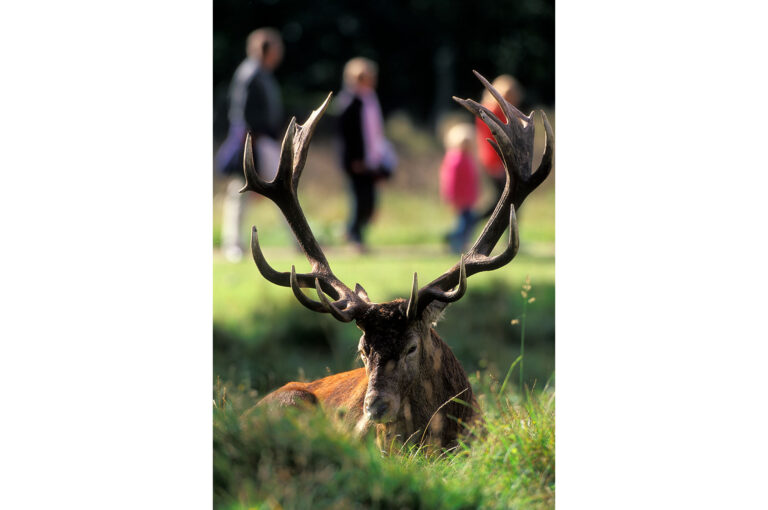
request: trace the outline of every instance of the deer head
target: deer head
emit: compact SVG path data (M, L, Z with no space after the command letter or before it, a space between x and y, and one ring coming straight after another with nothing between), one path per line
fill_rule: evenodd
M363 405L366 418L372 422L384 424L402 420L424 423L439 405L462 391L472 393L463 370L445 345L434 332L432 325L448 304L462 298L467 288L467 278L476 273L498 269L511 261L518 251L519 240L515 213L529 193L542 183L551 170L553 153L551 128L545 114L540 111L547 137L545 152L538 170L532 174L532 162L534 131L533 112L528 117L506 101L482 76L474 73L498 101L508 121L502 122L483 106L469 99L453 99L486 122L496 140L489 140L504 162L507 178L505 188L493 213L473 246L455 265L430 283L420 287L415 273L409 297L382 303L373 302L359 283L352 290L336 277L312 232L298 202L297 188L306 160L313 131L330 102L331 93L302 126L292 119L283 140L278 171L273 181L265 182L255 170L250 133L246 139L244 161L246 183L241 192L249 190L266 196L280 208L311 266L310 273L297 273L294 265L289 272L279 272L268 264L260 248L257 229L253 226L251 244L254 261L262 276L274 284L290 288L299 302L310 310L331 315L341 322L354 321L363 332L358 348L368 377L368 385ZM508 226L509 234L505 249L494 257L490 254ZM318 299L312 299L303 292L303 288L315 288Z

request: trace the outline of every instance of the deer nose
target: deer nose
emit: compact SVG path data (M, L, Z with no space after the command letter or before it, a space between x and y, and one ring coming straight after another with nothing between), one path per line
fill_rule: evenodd
M370 420L376 421L380 420L389 408L389 404L384 398L378 397L373 400L373 402L367 406L367 413Z

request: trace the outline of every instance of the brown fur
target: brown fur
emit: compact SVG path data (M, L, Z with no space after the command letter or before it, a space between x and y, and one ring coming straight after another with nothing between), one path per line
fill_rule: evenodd
M373 307L356 322L365 333L360 342L366 367L330 376L309 383L291 382L267 395L260 403L292 406L301 403L318 403L326 409L339 411L345 424L351 429L361 434L374 426L380 446L386 447L394 441L425 442L445 447L454 446L465 425L479 419L476 401L465 372L451 350L430 325L441 312L444 305L438 304L427 309L419 319L408 321L405 316L405 300L399 299ZM392 395L399 403L396 414L387 423L375 423L367 418L365 412L366 400L379 395ZM414 338L419 343L418 360L406 360L406 349L414 344ZM469 406L450 400L455 397L467 402Z

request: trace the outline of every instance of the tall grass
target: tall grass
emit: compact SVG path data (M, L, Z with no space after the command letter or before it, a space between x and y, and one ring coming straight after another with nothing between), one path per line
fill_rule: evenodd
M258 398L254 390L218 383L214 402L214 503L216 508L277 508L292 509L315 508L444 508L448 509L481 508L552 508L554 501L554 392L548 388L529 393L525 399L518 393L498 392L498 381L479 372L472 377L484 412L484 423L475 432L471 444L462 443L452 451L432 451L414 446L403 448L401 453L386 456L377 448L373 437L355 438L319 410L305 409L272 410L254 406Z
M523 299L523 309L520 320L521 321L520 346L520 357L519 388L524 388L524 372L525 350L525 334L526 328L527 308L529 304L534 302L535 298L528 295L531 290L530 276L528 274L520 292Z

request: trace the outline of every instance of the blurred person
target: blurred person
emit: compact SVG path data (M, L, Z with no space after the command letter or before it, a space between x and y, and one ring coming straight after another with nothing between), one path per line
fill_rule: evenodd
M491 145L485 140L494 138L488 126L478 117L475 121L477 140L478 157L485 173L490 179L494 187L495 195L489 208L480 215L478 219L484 219L490 217L503 192L506 180L506 175L502 161ZM501 94L504 99L514 106L519 107L523 97L523 90L515 78L509 75L505 74L497 77L492 83L493 87ZM496 117L505 122L507 120L496 100L486 88L483 93L481 104L491 110Z
M228 135L216 155L215 162L218 171L229 178L222 210L222 249L226 258L232 261L241 260L243 252L241 226L246 196L238 192L243 187L243 156L246 133L251 132L254 145L254 158L259 175L268 180L274 178L278 167L280 146L278 140L283 120L281 91L272 73L282 61L284 48L280 33L271 28L260 28L250 33L246 41L246 58L235 71L229 89Z
M473 209L479 194L478 172L472 151L475 129L471 123L461 123L453 126L447 131L444 140L446 151L440 169L440 192L443 199L454 207L458 214L456 226L446 237L452 252L459 254L463 252L476 220Z
M391 146L384 136L382 112L375 90L378 76L378 65L371 60L357 56L346 63L343 73L343 89L338 98L339 122L339 135L341 140L342 166L348 178L353 201L347 232L347 238L359 252L365 252L364 231L374 215L376 203L376 188L377 182L390 177L396 164L395 154Z

